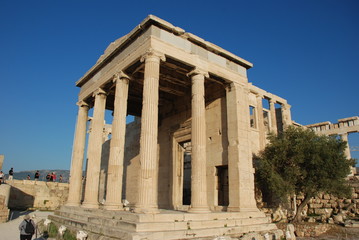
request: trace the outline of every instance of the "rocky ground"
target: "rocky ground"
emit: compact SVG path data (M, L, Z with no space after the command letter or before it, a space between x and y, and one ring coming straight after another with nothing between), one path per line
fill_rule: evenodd
M359 227L350 227L334 226L328 231L327 232L316 237L304 237L296 238L299 240L312 240L316 239L325 240L359 240Z

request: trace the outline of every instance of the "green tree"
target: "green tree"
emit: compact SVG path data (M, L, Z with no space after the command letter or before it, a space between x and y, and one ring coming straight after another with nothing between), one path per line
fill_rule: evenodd
M345 179L350 172L350 167L355 163L354 159L347 160L345 153L346 143L336 136L317 135L312 130L291 126L278 135L270 134L269 138L269 143L264 150L255 156L256 168L256 179L259 185L267 191L272 196L285 201L293 194L304 194L304 199L298 207L298 210L293 220L295 222L301 221L301 212L310 199L319 193L324 192L341 197L346 196L350 196L351 190Z

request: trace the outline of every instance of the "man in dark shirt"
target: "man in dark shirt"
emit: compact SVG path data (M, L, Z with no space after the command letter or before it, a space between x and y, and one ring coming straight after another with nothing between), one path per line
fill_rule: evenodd
M13 172L14 174L13 169L12 167L9 171L9 175L8 179L11 180L13 180Z
M38 181L39 180L39 176L40 176L39 170L37 170L34 177L35 181Z

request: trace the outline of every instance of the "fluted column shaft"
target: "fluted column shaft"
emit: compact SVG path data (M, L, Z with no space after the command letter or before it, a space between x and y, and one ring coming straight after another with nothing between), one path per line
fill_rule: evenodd
M74 139L73 148L71 168L70 175L69 192L68 199L66 205L69 206L79 206L81 201L81 196L82 178L84 154L86 138L86 130L88 115L89 106L84 102L83 101L76 103L79 107L78 112L77 121Z
M278 131L277 128L277 122L276 113L275 104L273 100L271 98L269 101L270 105L270 109L271 121L270 131L275 133L276 135Z
M92 130L89 137L88 148L88 155L87 162L88 160L87 168L86 181L84 201L82 206L86 208L98 208L99 179L100 173L100 168L102 147L103 131L104 123L104 119L106 100L107 95L101 88L94 93L95 99L94 109L92 123Z
M110 146L110 152L108 168L107 185L105 208L109 210L119 210L123 209L121 201L122 199L122 181L123 173L124 151L125 140L127 108L128 88L129 77L122 72L120 72L114 76L114 81L116 85L115 97L114 104L114 113L112 125L112 136Z
M261 94L256 96L257 100L257 109L258 121L259 139L259 146L260 150L263 150L265 148L266 142L266 135L264 122L263 113L263 107L262 98Z
M344 133L340 134L341 139L346 142L346 146L345 153L347 159L350 159L351 157L350 148L348 138L348 133Z
M164 55L159 53L151 49L142 57L141 61L145 61L144 83L143 90L143 97L141 121L140 146L140 164L138 188L138 198L135 207L135 211L141 213L154 213L158 212L157 197L158 191L157 187L158 177L157 141L158 131L158 112L159 90L159 79L160 61L165 60Z
M291 115L290 108L291 106L287 104L282 104L282 117L283 125L284 129L291 125L292 125Z
M206 161L206 129L205 106L205 95L204 84L205 76L208 76L208 73L197 69L188 74L191 76L192 84L192 105L191 138L192 149L191 158L191 207L189 212L201 213L202 212L209 212L207 200L207 192L206 169L207 168Z
M254 169L252 163L252 154L250 140L250 122L249 101L248 97L249 93L248 89L241 85L236 83L231 83L231 85L226 88L227 112L228 144L229 142L228 151L229 198L229 205L226 211L258 211L255 200L254 189Z

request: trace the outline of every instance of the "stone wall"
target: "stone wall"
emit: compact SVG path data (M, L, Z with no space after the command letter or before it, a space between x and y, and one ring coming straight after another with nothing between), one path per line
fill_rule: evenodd
M339 198L332 195L323 193L311 199L304 210L306 211L305 213L307 216L307 220L311 222L325 222L332 221L328 219L339 214L343 215L344 219L347 218L354 218L359 215L359 177L355 176L349 178L349 182L352 187L352 194L351 198ZM296 204L299 204L302 199L298 199ZM335 218L334 221L338 221Z
M345 219L349 219L358 218L359 214L359 176L353 176L348 179L349 184L352 186L352 194L351 198L339 198L329 194L323 193L318 194L315 198L312 198L304 208L302 212L303 220L309 222L316 223L314 222L327 223L343 223ZM273 222L285 222L289 219L292 218L295 211L295 208L293 203L293 199L291 199L291 204L288 204L288 206L281 206L275 209L263 207L267 204L261 201L260 194L257 194L256 198L258 206L268 214L271 214ZM294 200L297 207L304 198L301 196L297 196Z
M42 210L53 210L57 209L67 201L68 195L68 183L48 182L41 181L23 180L14 180L12 181L8 181L8 184L11 185L9 204L9 209L22 209L26 208Z
M10 192L10 186L9 186L6 184L1 184L0 187L0 223L3 223L7 221L9 214L8 204Z
M0 196L0 223L3 223L7 221L9 214L9 210L6 205L5 203L6 201L5 202L6 197L1 195Z

